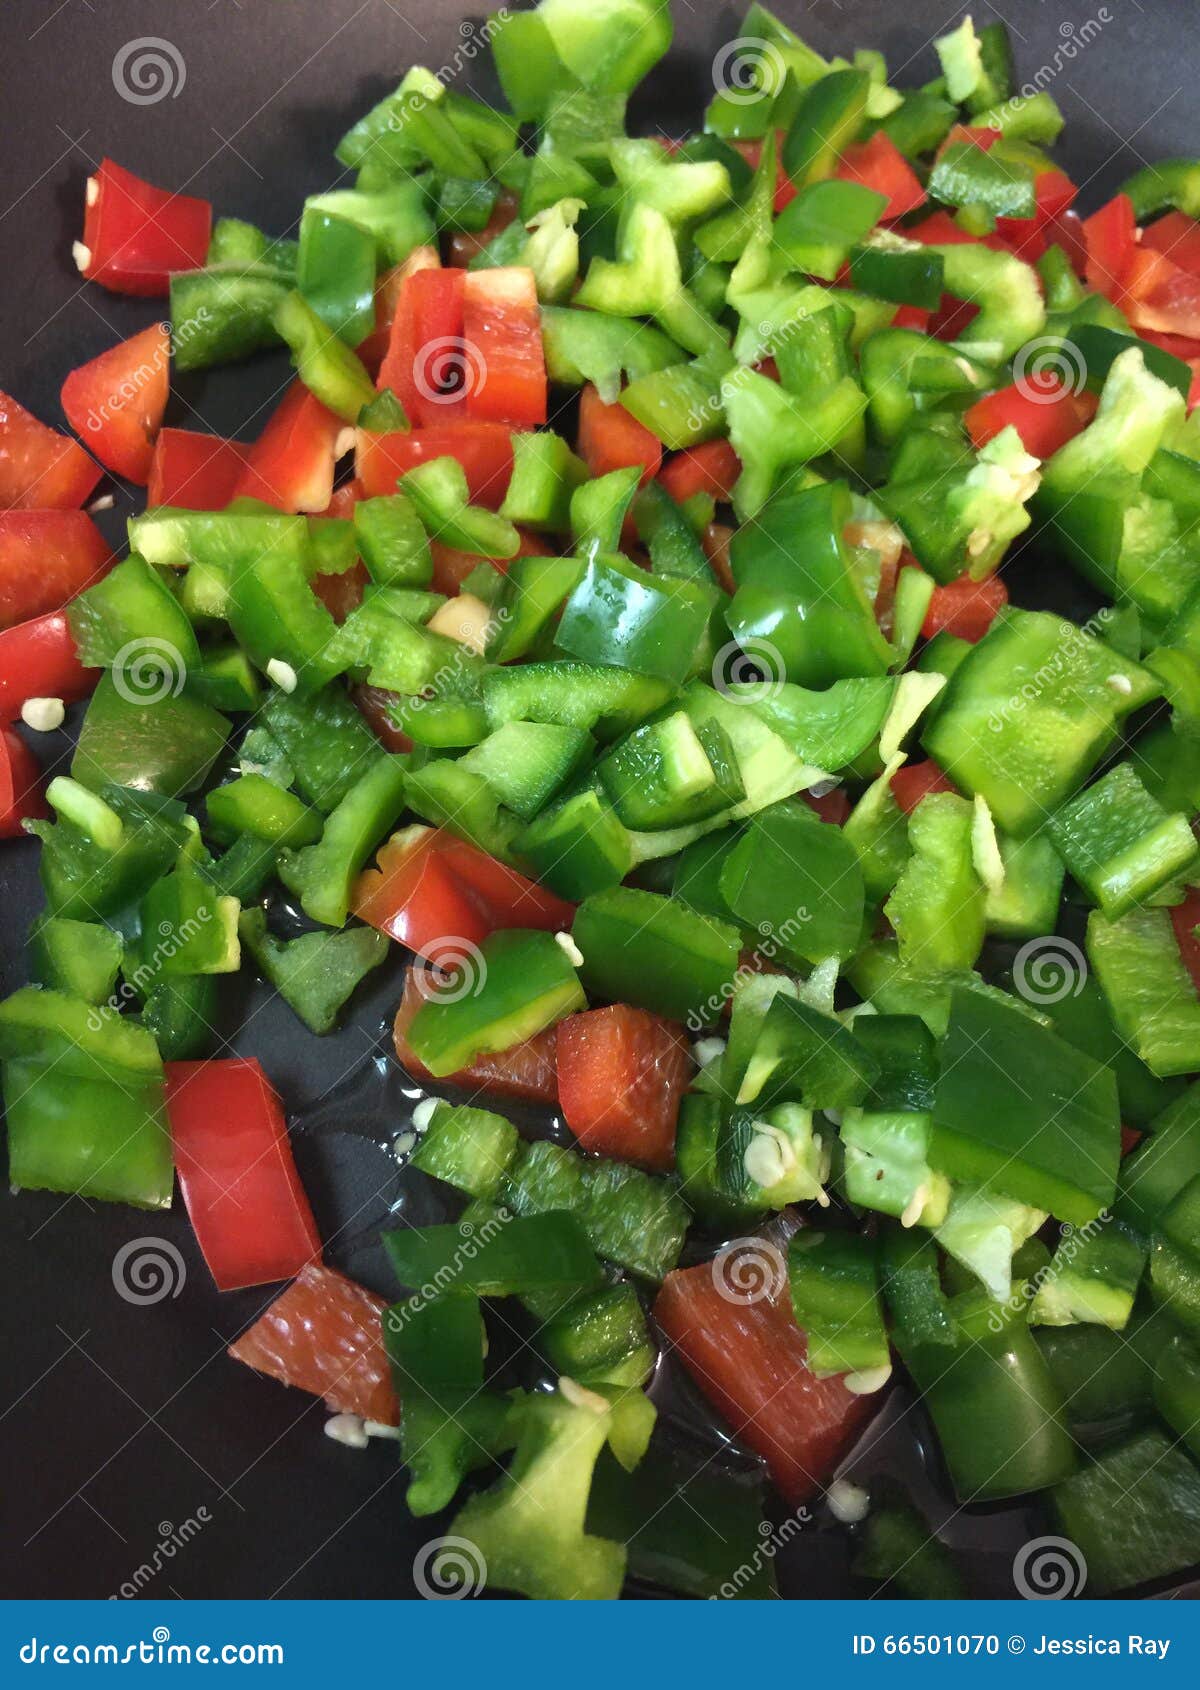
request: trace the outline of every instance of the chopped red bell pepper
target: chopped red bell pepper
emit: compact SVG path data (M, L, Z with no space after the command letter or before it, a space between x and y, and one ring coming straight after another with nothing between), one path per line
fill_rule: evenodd
M851 804L844 788L839 786L818 796L811 792L805 792L800 795L804 802L826 823L837 826L843 825L851 812Z
M914 225L903 230L906 237L924 244L938 245L973 244L977 239L959 226L949 212L939 208Z
M80 662L65 612L60 610L31 619L0 631L0 723L17 720L25 702L31 698L59 698L67 702L90 696L102 671L84 667Z
M416 825L391 837L377 853L377 865L363 871L355 886L351 907L358 917L432 962L446 954L447 945L480 944L495 930L517 928L553 931L570 928L575 912L574 907L481 850L445 831Z
M293 1277L320 1255L320 1238L294 1163L281 1104L257 1060L242 1058L165 1063L167 1110L181 1190L197 1240L218 1289L226 1291Z
M352 518L355 505L366 496L365 490L360 482L355 479L345 483L334 490L324 514L331 517Z
M512 474L513 459L510 428L494 422L463 421L382 435L359 432L356 471L366 496L395 492L398 477L425 462L443 456L453 456L466 471L470 501L496 509L502 501Z
M9 726L0 729L0 838L14 838L23 836L23 821L28 818L45 819L50 813L43 793L41 769L33 753L16 731Z
M931 793L956 792L956 788L935 762L927 760L919 763L903 765L892 777L890 784L892 794L902 811L907 815L911 815L921 801Z
M405 753L413 750L413 740L395 726L392 719L392 708L403 696L390 690L358 683L350 690L353 701L384 748L393 753Z
M851 1394L839 1375L817 1381L806 1364L807 1338L795 1323L788 1301L786 1262L777 1247L764 1241L749 1248L744 1272L760 1273L771 1292L757 1298L741 1288L742 1272L728 1278L728 1258L667 1274L653 1308L654 1318L696 1383L723 1416L736 1436L763 1458L778 1489L793 1506L805 1502L829 1481L837 1464L878 1407L878 1398Z
M1082 218L1073 208L1058 213L1048 221L1043 231L1046 247L1058 245L1066 255L1075 274L1082 278L1085 272L1087 257L1087 247Z
M448 246L448 263L452 266L465 268L478 253L490 245L491 241L515 220L519 204L516 196L507 189L500 193L487 224L480 231L456 231L450 238Z
M436 1083L455 1086L477 1095L491 1095L556 1106L558 1099L556 1064L556 1030L552 1027L504 1051L479 1056L468 1068L442 1078ZM420 1082L434 1078L413 1053L406 1036L414 1016L434 988L421 985L416 967L409 969L392 1031L397 1060L409 1075Z
M742 470L741 461L728 440L713 440L675 453L663 466L659 475L660 482L673 499L681 504L699 493L705 493L722 502L728 502Z
M658 474L662 460L662 443L618 402L606 405L592 383L582 390L579 409L578 451L594 477L599 477L621 468L637 465L643 466L642 485Z
M369 574L361 560L357 560L350 568L335 574L319 573L312 578L312 588L338 625L342 624L354 609L359 607L370 579Z
M116 345L71 372L62 387L61 402L69 423L108 469L142 486L148 481L153 459L153 445L161 426L168 395L170 343L168 328L161 322Z
M973 145L986 152L1002 139L1002 130L991 126L968 125L956 123L951 128L937 153L939 159L950 146L957 144Z
M1090 288L1113 300L1119 301L1123 281L1137 250L1137 232L1133 205L1128 195L1120 193L1083 221L1083 233L1086 246L1085 280Z
M236 486L245 469L250 448L241 443L218 436L185 429L162 428L155 443L147 489L147 509L165 505L199 511L221 511L234 496Z
M1077 187L1065 173L1055 167L1049 167L1038 172L1035 178L1035 211L1032 219L997 217L996 232L1008 245L1015 254L1031 264L1037 261L1052 242L1051 229L1057 230L1059 219L1064 216L1077 194Z
M675 1135L680 1100L688 1084L692 1068L687 1042L679 1025L643 1009L617 1004L567 1017L557 1027L557 1063L560 1109L583 1149L616 1157L663 1172L673 1167Z
M1126 1126L1122 1123L1121 1130L1121 1155L1122 1159L1136 1148L1144 1136L1143 1132Z
M483 563L489 563L502 574L507 573L511 559L487 558L452 547L436 539L431 539L429 544L433 567L430 585L434 591L452 596L459 592L468 576ZM540 537L527 530L519 530L521 541L520 556L546 556L553 555L551 550Z
M1200 942L1197 938L1195 930L1200 923L1200 890L1190 887L1183 901L1170 907L1169 912L1180 954L1196 988L1200 991Z
M1140 332L1146 330L1194 338L1200 336L1200 273L1187 270L1160 252L1137 247L1124 272L1119 302L1132 326Z
M464 271L426 266L411 272L403 282L391 324L387 350L376 378L379 389L391 389L399 400L413 426L449 424L463 408L463 386L470 377L462 348Z
M103 471L75 439L42 423L10 396L0 392L0 510L78 509L93 490Z
M90 517L82 511L39 511L0 512L0 629L58 610L107 572L113 560L108 544Z
M925 193L916 174L907 160L887 134L880 130L867 141L853 144L845 148L834 173L838 179L857 183L886 197L888 202L883 213L884 220L892 220L912 212L925 202Z
M890 326L895 328L912 329L922 333L928 333L928 326L932 313L930 309L909 305L905 305L898 308Z
M295 1280L227 1351L230 1356L258 1372L323 1399L329 1409L390 1426L399 1425L399 1411L382 1334L381 1317L387 1306L386 1300L318 1261L304 1265Z
M1200 274L1200 222L1179 211L1171 210L1141 230L1141 248L1158 252L1168 257L1177 265L1196 274Z
M547 421L548 387L535 276L530 268L513 266L463 273L463 343L462 396L467 419L506 423L527 431Z
M1025 375L1020 383L1010 385L986 396L967 409L963 418L973 445L979 449L1010 425L1016 429L1026 450L1043 461L1085 428L1094 416L1098 405L1098 396L1086 390L1077 391L1052 373Z
M979 306L973 302L956 299L948 295L943 295L938 311L931 315L926 332L932 336L947 341L955 341L961 337L970 323L978 314Z
M949 584L935 585L922 627L922 633L926 640L943 631L974 643L986 634L996 616L1009 600L1004 582L996 575L977 582L965 574Z
M325 512L332 496L337 443L346 425L298 380L292 382L255 444L247 449L246 463L234 486L234 498L253 497L286 512Z
M171 273L203 267L211 237L212 209L209 201L157 188L105 157L95 175L88 180L82 249L75 252L81 274L116 292L140 296L166 296Z
M375 289L376 330L385 331L390 329L403 294L405 284L410 276L422 270L441 268L441 259L436 248L430 245L423 245L413 249L403 261L380 273Z

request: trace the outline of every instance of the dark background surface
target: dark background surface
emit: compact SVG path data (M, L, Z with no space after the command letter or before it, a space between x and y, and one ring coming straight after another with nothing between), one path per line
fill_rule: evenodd
M146 1596L375 1597L412 1594L412 1556L446 1524L407 1521L393 1449L345 1450L320 1435L324 1409L224 1359L223 1348L272 1297L269 1290L220 1297L211 1286L180 1203L166 1216L36 1194L0 1197L0 1278L5 1366L0 1398L4 1535L0 1593L7 1596L105 1596L118 1591L181 1526L188 1541L143 1583ZM81 229L84 178L105 153L153 181L212 198L218 213L248 217L275 234L291 233L304 195L336 181L335 141L414 62L452 66L463 42L457 0L7 0L0 13L5 112L0 148L0 385L50 422L61 422L57 392L68 369L153 320L156 302L125 300L79 283L69 252ZM257 1054L277 1083L292 1117L298 1161L333 1263L390 1293L375 1234L394 1205L416 1221L444 1218L431 1185L397 1169L389 1148L412 1108L386 1036L404 965L397 952L358 1001L350 1026L319 1042L262 991L231 980L224 1010L227 1053ZM1179 0L1107 0L1107 4L975 3L977 24L1002 15L1012 29L1023 82L1047 67L1068 124L1060 156L1092 207L1141 161L1196 150L1193 102L1200 43ZM883 47L895 83L913 85L936 73L931 42L967 9L943 4L777 0L777 10L823 53ZM1010 1509L952 1514L925 1473L910 1417L893 1398L894 1430L874 1436L855 1474L902 1465L950 1540L968 1552L979 1590L1011 1596L1011 1553L1035 1528ZM632 131L679 133L697 124L711 91L713 53L737 32L741 8L675 0L677 46L635 100ZM168 422L253 438L287 374L283 358L174 383ZM0 858L1 989L24 981L23 935L40 901L34 844L7 843ZM179 1296L140 1308L118 1297L111 1274L115 1252L139 1236L173 1243L187 1271ZM819 1519L780 1555L781 1586L794 1597L862 1593L848 1581L840 1536ZM186 70L171 98L130 105L113 87L113 56L139 36L170 41ZM116 541L135 503L121 487L103 525ZM487 96L491 70L482 56L464 67L461 85ZM69 750L66 736L39 737L44 763ZM684 1419L707 1420L686 1392L679 1400Z

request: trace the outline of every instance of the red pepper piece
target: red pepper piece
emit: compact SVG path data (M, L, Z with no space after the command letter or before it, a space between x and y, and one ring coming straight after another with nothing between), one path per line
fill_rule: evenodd
M56 697L68 702L90 696L102 671L85 667L80 663L66 615L63 611L55 611L0 631L0 722L15 721L27 699Z
M925 193L918 178L906 158L883 131L878 131L867 141L853 144L845 149L834 173L838 179L857 183L886 197L888 202L883 213L884 220L892 220L912 212L925 202Z
M461 409L465 366L462 352L464 275L462 271L427 267L410 272L403 283L391 325L388 347L376 381L380 390L392 389L413 426L448 424Z
M654 1306L654 1318L698 1386L724 1417L733 1433L764 1460L777 1487L792 1505L804 1503L829 1481L837 1463L878 1407L878 1398L850 1394L839 1376L817 1381L806 1364L807 1339L795 1323L788 1301L785 1259L777 1247L765 1241L750 1247L740 1268L732 1273L725 1253L713 1262L667 1274ZM772 1293L755 1297L742 1281L760 1274Z
M87 513L72 511L0 512L0 629L58 610L107 572L113 560L107 542Z
M105 157L89 184L84 223L83 252L75 253L82 275L116 292L140 296L166 296L171 272L196 269L204 264L211 236L212 208L209 201L157 188Z
M297 1278L228 1350L228 1355L257 1371L323 1399L329 1409L392 1426L399 1425L399 1406L392 1383L380 1322L387 1301L321 1263L309 1263L302 1268Z
M1015 427L1027 451L1044 460L1073 438L1093 419L1098 405L1098 396L1085 390L1078 391L1052 374L1040 375L1035 373L978 401L965 412L964 421L973 445L979 449L1010 425Z
M699 493L705 493L722 502L728 502L742 470L741 460L727 440L712 440L676 453L662 466L659 481L674 500L682 503Z
M484 1095L512 1098L555 1106L558 1100L556 1065L556 1030L549 1028L503 1052L479 1056L467 1069L445 1077L436 1083L460 1087L475 1096ZM407 1041L407 1029L432 987L423 990L417 978L418 970L410 967L394 1023L393 1036L398 1061L409 1075L419 1081L433 1078L416 1058Z
M1170 907L1169 912L1181 958L1188 970L1194 985L1200 991L1200 943L1197 939L1195 929L1200 923L1200 890L1191 887L1183 901Z
M62 386L61 403L70 424L107 468L133 482L145 485L151 471L154 442L161 426L168 395L170 344L167 326L159 323L116 345L71 372Z
M1142 230L1140 244L1143 249L1155 251L1169 258L1177 265L1195 274L1200 274L1200 221L1172 209Z
M662 460L662 447L658 439L618 402L606 404L592 384L588 384L580 395L578 453L585 461L593 477L599 477L621 468L637 465L643 468L641 484L645 484L659 472Z
M233 1058L165 1064L167 1109L181 1190L202 1253L219 1290L232 1290L293 1277L320 1255L320 1242L313 1216L296 1169L280 1102L256 1059Z
M1132 202L1126 194L1119 194L1083 221L1083 233L1086 246L1085 279L1091 289L1119 302L1125 276L1137 250L1135 217Z
M383 435L359 434L356 469L366 497L395 492L398 477L418 465L441 456L453 456L466 471L470 501L494 509L502 502L512 471L511 429L499 423L464 421Z
M1200 337L1200 274L1184 268L1159 251L1137 248L1125 269L1119 302L1133 327L1140 332L1151 331L1193 338Z
M851 811L850 801L844 789L840 786L818 796L810 792L799 794L804 802L826 823L837 826L843 825Z
M286 512L324 512L331 501L337 443L346 425L297 380L292 382L259 438L247 451L247 464L235 484L234 497L253 497Z
M902 811L907 815L911 815L921 801L931 793L956 792L956 788L935 762L927 760L920 763L903 765L892 778L890 784L892 793Z
M42 771L33 753L16 731L9 726L0 729L0 838L14 838L23 836L22 822L27 818L47 819L50 812L45 800L42 785Z
M89 496L103 471L76 440L42 423L15 400L0 391L0 510L78 509Z
M462 394L465 415L470 420L508 423L519 429L529 430L547 421L548 387L535 279L531 269L513 266L464 273Z
M565 1120L584 1149L620 1158L662 1172L673 1167L676 1124L681 1096L687 1087L692 1069L686 1038L678 1025L643 1009L617 1004L567 1017L557 1027L557 1062L560 1106Z
M386 750L399 753L413 750L413 740L393 725L391 709L403 696L387 689L360 684L351 689L352 699L369 726Z
M184 429L162 428L155 443L147 490L147 509L165 505L199 511L223 510L234 496L236 486L245 470L250 447L222 437Z
M986 634L996 616L1008 601L1008 593L1003 581L995 575L980 581L971 580L969 576L965 575L948 584L935 586L922 626L922 635L928 639L943 631L974 643Z
M350 569L334 574L318 574L313 577L312 584L313 590L338 625L342 624L354 609L361 604L365 589L370 580L369 574L361 560L356 560Z

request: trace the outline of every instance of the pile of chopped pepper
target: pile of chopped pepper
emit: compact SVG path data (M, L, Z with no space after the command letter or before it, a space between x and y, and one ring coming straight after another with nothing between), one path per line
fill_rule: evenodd
M1089 217L1049 152L1063 121L1049 93L1018 94L1005 26L964 23L936 43L940 74L902 91L873 50L828 62L757 2L738 35L757 52L684 139L626 135L627 98L672 44L660 0L549 0L487 23L506 110L484 104L417 67L340 141L341 186L306 199L296 233L275 237L105 161L88 181L78 271L113 292L170 300L159 322L68 375L61 406L79 441L0 394L0 836L37 835L46 904L29 932L29 983L0 1003L11 1184L156 1209L181 1195L218 1289L289 1283L231 1353L326 1402L351 1442L395 1428L414 1515L456 1508L449 1531L477 1545L493 1586L537 1598L616 1597L628 1576L687 1595L770 1592L758 1544L764 1478L792 1509L823 1494L897 1385L960 1506L1024 1497L1084 1552L1094 1593L1200 1562L1200 161L1146 167ZM395 1131L406 1178L434 1181L455 1221L383 1234L399 1295L390 1303L329 1267L286 1131L287 1075L214 1053L223 976L254 969L316 1036L328 1033L369 974L395 981L395 1057L429 1095ZM171 378L284 346L296 374L252 443L164 425ZM859 1576L891 1595L958 1595L966 1578L905 1496L886 1493L855 1509ZM659 1367L686 1369L758 1468L690 1473L656 1429ZM1004 566L1031 541L1096 608L1077 619L1009 603ZM84 507L105 471L147 490L117 562ZM71 707L80 720L69 771L43 777L37 742ZM488 1322L524 1332L525 1388L489 1365ZM547 1137L502 1112L511 1099L546 1105Z

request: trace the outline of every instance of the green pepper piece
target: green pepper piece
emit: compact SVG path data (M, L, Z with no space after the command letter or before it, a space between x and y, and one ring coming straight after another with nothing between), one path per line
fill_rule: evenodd
M958 786L983 795L998 826L1020 838L1031 832L1077 788L1111 744L1123 717L1158 694L1160 684L1148 670L1123 658L1081 628L1049 613L1005 610L952 676L921 736L924 747Z
M994 149L985 150L969 142L954 142L940 152L929 177L928 190L931 197L953 207L981 207L992 217L1031 219L1035 216L1035 182L1033 169L1023 161L993 156Z
M804 1229L791 1240L788 1255L789 1284L794 1315L807 1337L807 1364L818 1379L837 1374L848 1374L847 1385L878 1388L891 1373L890 1351L878 1298L878 1278L873 1241L851 1233L825 1233Z
M369 765L329 815L319 841L298 851L285 850L280 853L279 872L285 884L299 895L303 909L311 919L331 927L342 927L346 923L353 883L380 840L394 826L405 804L405 759L386 755Z
M833 176L841 152L858 137L866 118L870 79L865 71L848 69L829 72L806 90L783 143L782 162L787 174L798 187Z
M0 1002L0 1061L20 1060L53 1067L62 1073L83 1079L137 1085L161 1079L162 1064L153 1040L146 1030L110 1006L94 1006L61 992L27 985Z
M951 1551L932 1533L929 1524L906 1499L890 1498L883 1507L873 1505L864 1525L862 1540L850 1570L858 1577L868 1579L880 1587L879 1594L893 1599L922 1600L963 1599L967 1592Z
M1174 209L1192 217L1200 216L1200 160L1180 158L1160 161L1144 167L1126 180L1119 191L1128 195L1133 203L1135 220L1141 224L1169 209Z
M305 387L334 413L349 423L355 423L362 409L375 398L375 388L359 358L326 324L299 292L293 291L285 295L276 309L273 321L277 334L291 349L293 365Z
M497 1197L501 1182L522 1143L515 1127L502 1116L483 1109L440 1103L422 1134L410 1162L424 1173L450 1184L476 1198L491 1201Z
M442 989L432 985L407 1034L415 1055L435 1076L444 1076L468 1066L478 1055L503 1050L532 1036L587 1005L577 975L563 951L549 933L508 931L492 934L481 946L478 960L465 965ZM468 992L457 996L465 983Z
M71 602L67 617L82 661L92 667L109 667L120 674L134 692L149 693L164 676L167 690L200 663L200 654L194 631L174 595L156 571L140 557L132 554L92 587Z
M30 934L30 969L32 977L44 986L95 1005L104 1003L112 994L120 964L122 947L119 935L99 923L75 920L59 916L43 915L36 920Z
M949 1302L942 1286L938 1251L928 1233L885 1223L880 1236L880 1279L891 1317L894 1339L904 1358L917 1349L931 1353L940 1351L944 1364L950 1362L957 1336Z
M500 803L527 822L541 812L586 757L592 742L585 730L556 724L533 722L508 722L489 735L459 759L461 766L483 776Z
M761 652L795 684L821 688L844 677L884 673L892 657L866 597L854 575L842 532L850 510L847 485L837 482L773 502L759 520L737 531L730 552L737 589L726 616L731 632L750 655Z
M577 306L621 317L650 316L684 349L698 355L718 351L727 345L727 335L683 284L678 253L669 221L651 205L635 200L623 220L618 246L619 259L594 258L574 299Z
M1200 1177L1194 1177L1174 1195L1158 1217L1150 1252L1150 1285L1153 1299L1170 1317L1194 1336L1200 1335Z
M262 721L282 747L295 775L295 783L302 794L326 814L334 810L364 773L382 756L381 747L354 706L340 687L328 687L309 696L273 691L262 711Z
M142 699L108 673L102 677L89 703L70 770L74 779L98 792L107 784L135 786L174 797L195 790L203 782L224 745L231 726L226 718L199 700L173 690L163 675Z
M934 1422L956 1494L963 1502L993 1500L1060 1484L1076 1467L1074 1447L1065 1426L1062 1403L1044 1360L1024 1320L1024 1308L992 1303L985 1292L967 1291L949 1303L955 1338L948 1354L944 1343L913 1342L898 1330L896 1334L902 1354Z
M249 265L275 269L281 277L293 282L298 253L298 243L294 240L270 237L254 225L239 219L223 217L214 224L206 259L207 266L232 265Z
M135 948L142 969L153 975L174 976L236 972L241 962L237 932L238 900L218 893L190 860L182 856L176 869L149 888L142 902L140 943Z
M301 224L300 273L304 272L304 219L311 215L335 217L369 234L377 247L380 262L390 265L400 264L416 247L433 241L435 230L426 205L426 184L418 179L390 175L378 186L367 191L362 185L312 195L307 198ZM361 261L357 249L347 247L347 257L356 267ZM308 291L302 279L297 285L308 298ZM367 324L365 333L370 333L374 326L373 317ZM316 300L310 301L322 316Z
M514 859L514 840L520 829L519 818L504 809L486 779L476 771L462 766L460 762L443 758L409 768L406 795L408 806L420 817L436 826L444 826L489 854L509 863Z
M243 833L276 844L297 846L311 844L321 836L323 818L294 795L263 776L250 774L209 791L205 801L209 821L216 837L227 844Z
M633 830L676 827L726 808L732 800L720 783L699 735L685 711L679 710L638 727L596 764L597 775L623 824Z
M148 884L169 868L192 835L183 805L155 794L108 786L102 788L107 844L97 832L61 810L57 823L32 822L27 829L43 841L39 869L51 914L75 919L100 918L115 914L140 895ZM116 834L108 834L107 819L115 816Z
M1113 1070L1117 1081L1122 1121L1134 1127L1145 1128L1185 1090L1182 1079L1157 1079L1117 1031L1098 980L1090 975L1066 982L1068 989L1049 1006L1056 1031L1072 1045ZM1055 917L1030 929L1028 936L1044 935L1054 929Z
M632 465L581 483L571 495L569 518L576 553L590 562L603 554L613 554L619 550L623 526L642 474L641 465Z
M538 1343L557 1375L566 1375L583 1386L594 1387L609 1384L628 1390L639 1390L653 1370L656 1352L648 1337L645 1316L633 1286L623 1282L577 1300L541 1327Z
M358 345L375 328L374 290L376 270L376 242L370 230L309 202L301 218L296 285L299 293L327 327L350 347Z
M908 821L910 855L884 908L896 932L902 964L929 971L972 968L983 946L986 920L986 895L974 859L975 812L965 800L952 793L931 794L919 804Z
M1176 1329L1162 1312L1139 1309L1124 1332L1119 1334L1100 1326L1037 1327L1034 1335L1063 1399L1073 1437L1086 1448L1112 1443L1114 1436L1124 1435L1146 1419L1152 1406L1156 1362Z
M1085 1560L1090 1588L1101 1595L1126 1588L1132 1583L1161 1577L1191 1566L1200 1554L1200 1472L1184 1452L1173 1446L1159 1428L1147 1428L1126 1442L1100 1453L1092 1464L1054 1488L1052 1502L1058 1525Z
M991 1184L992 1189L1082 1226L1113 1202L1120 1149L1116 1085L1112 1074L1050 1032L1033 1026L1022 1013L978 993L958 991L954 994L935 1101L931 1161L952 1178ZM989 1100L986 1112L978 1107L982 1096Z
M131 1078L128 1074L119 1082L74 1074L58 1063L47 1065L35 1060L7 1060L3 1065L3 1089L8 1128L10 1181L18 1188L51 1190L160 1210L170 1206L174 1180L171 1145L166 1122L162 1076Z
M716 1017L737 967L739 944L734 927L676 905L664 896L623 886L591 895L580 906L571 932L583 958L582 973L589 990L603 999L636 1004L680 1020L698 1016L701 1024Z
M262 696L262 689L256 672L243 651L234 642L201 651L199 664L187 674L186 688L200 701L224 713L233 712L247 713L257 710Z
M854 1034L831 1015L825 1014L801 999L780 991L771 1001L759 1029L736 1096L736 1103L760 1109L781 1101L797 1101L812 1109L842 1109L862 1102L878 1071L875 1059Z
M442 173L479 178L488 174L478 153L458 132L446 107L446 89L438 78L422 67L413 66L396 89L377 104L345 134L334 151L339 162L352 169L375 162L385 165L389 173L405 173L424 161Z
M1157 1229L1159 1221L1172 1202L1200 1172L1200 1090L1193 1084L1150 1123L1152 1130L1121 1164L1116 1209L1118 1216L1148 1236Z
M548 377L553 383L577 387L591 381L607 404L617 401L623 373L632 381L681 362L682 350L670 337L649 324L628 321L577 308L543 305L540 313Z
M1114 922L1097 910L1088 919L1087 950L1117 1031L1156 1077L1162 1078L1194 1072L1200 1057L1200 999L1180 956L1166 909L1133 909Z
M1181 1335L1170 1340L1159 1354L1153 1388L1155 1405L1162 1416L1178 1435L1193 1457L1200 1455L1200 1354L1192 1341Z
M339 665L338 626L313 590L302 565L286 552L268 550L240 569L231 582L228 618L235 635L257 667L270 675L272 663L285 665L294 678L286 690L307 693L321 690L337 671Z
M353 522L356 547L374 582L388 586L425 587L432 578L433 565L424 528L411 502L401 493L362 500L355 506Z
M712 600L695 583L672 582L670 589L619 558L593 558L579 584L568 597L557 632L558 648L583 663L609 665L679 686L690 674L712 610Z
M246 910L239 922L239 935L265 976L310 1030L319 1035L332 1031L339 1011L365 976L384 961L388 948L388 937L365 926L355 926L338 933L310 933L288 942L277 940L267 929L266 913L261 909Z
M928 309L936 309L941 299L944 267L942 260L919 243L905 241L899 236L881 236L854 247L849 252L850 279L853 285L865 293L900 304L908 304ZM983 157L989 156L974 148Z
M585 790L566 798L542 811L513 841L513 850L536 878L563 897L576 901L620 885L634 867L634 841L607 799L595 790Z
M1146 903L1154 892L1184 873L1195 858L1196 846L1186 814L1169 815L1146 789L1131 764L1121 763L1081 794L1056 811L1048 824L1050 836L1073 876L1111 920L1125 914L1133 905Z
M513 434L513 472L499 514L506 520L542 531L565 532L569 528L572 494L588 477L587 467L559 435L551 431Z
M758 813L728 857L720 877L720 894L737 921L763 935L770 934L779 954L790 964L816 963L828 956L847 956L859 947L862 930L865 891L856 853L839 829L822 823L806 806L787 802Z
M274 320L294 284L290 275L284 275L272 264L218 264L205 269L176 271L171 275L169 308L172 327L172 361L177 372L184 373L242 360L262 349L279 345L282 338Z
M1048 1272L1041 1278L1028 1314L1031 1325L1063 1326L1082 1322L1099 1324L1121 1331L1129 1320L1146 1261L1146 1248L1131 1230L1112 1218L1078 1234L1067 1234L1059 1244Z
M833 282L851 250L875 227L886 208L886 197L856 183L830 180L815 182L804 188L779 215L773 229L773 241L788 259L790 267Z
M446 545L480 556L505 559L515 556L520 548L520 538L513 524L492 512L470 505L466 472L455 458L445 457L425 462L401 477L402 488L411 500L428 534Z
M575 1290L595 1286L601 1276L594 1252L580 1223L572 1215L555 1212L515 1217L490 1230L481 1228L469 1256L462 1244L472 1233L452 1224L384 1231L381 1236L392 1267L402 1285L419 1288L435 1285L444 1297L448 1289L456 1295L504 1296L545 1289Z

